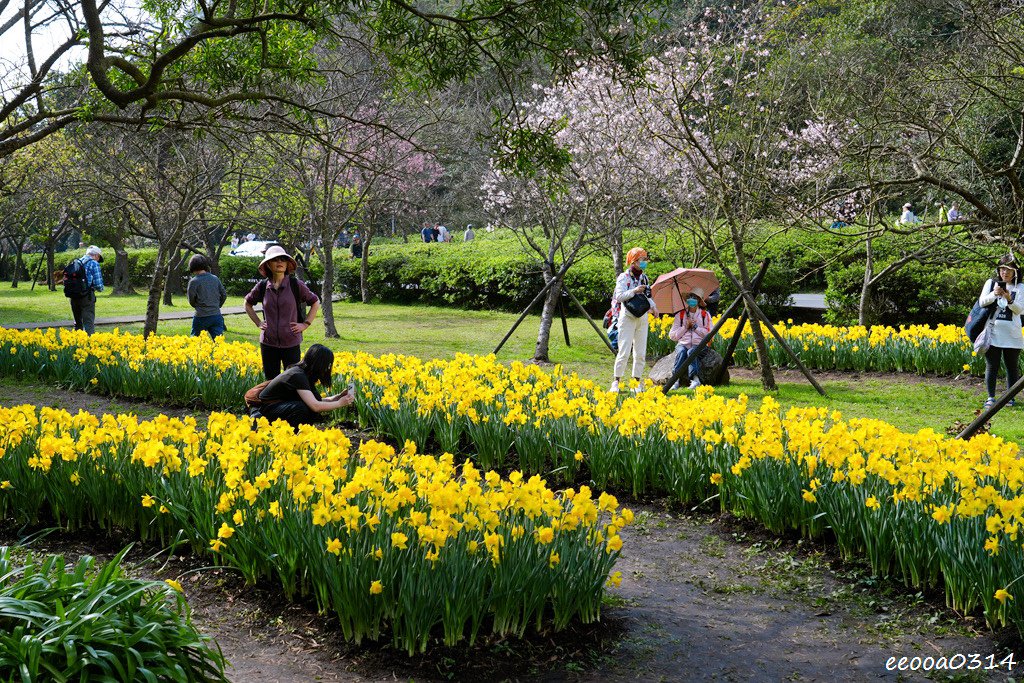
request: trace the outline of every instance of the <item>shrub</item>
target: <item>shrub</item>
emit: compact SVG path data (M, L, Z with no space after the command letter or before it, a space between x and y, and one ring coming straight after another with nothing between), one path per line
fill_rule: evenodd
M0 680L100 680L225 681L224 660L218 648L191 625L183 595L166 583L123 578L120 564L128 549L98 568L93 557L83 557L71 568L61 555L38 560L32 557L19 566L8 547L0 547Z

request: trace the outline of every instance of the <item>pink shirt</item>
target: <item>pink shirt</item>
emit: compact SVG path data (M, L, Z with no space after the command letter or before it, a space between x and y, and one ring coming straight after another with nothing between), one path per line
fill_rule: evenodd
M670 339L678 342L688 348L695 347L711 330L711 316L704 310L699 308L691 314L687 309L676 314L669 335ZM687 330L684 326L684 320L692 320L696 325L693 329Z

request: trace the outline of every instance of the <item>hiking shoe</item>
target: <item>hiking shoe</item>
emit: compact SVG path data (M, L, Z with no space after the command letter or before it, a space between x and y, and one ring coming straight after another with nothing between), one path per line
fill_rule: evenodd
M635 394L643 393L644 389L644 383L642 380L638 380L638 385L631 390Z
M1011 399L1006 405L1008 406L1006 407L1013 407L1017 404L1016 403L1015 399Z
M701 385L699 378L694 378L692 382L690 383L688 388L691 390L695 389Z
M611 393L619 393L619 384L618 380L614 380L609 389L610 394Z
M985 402L983 407L986 409L990 408L994 405L995 401L995 399L990 397Z

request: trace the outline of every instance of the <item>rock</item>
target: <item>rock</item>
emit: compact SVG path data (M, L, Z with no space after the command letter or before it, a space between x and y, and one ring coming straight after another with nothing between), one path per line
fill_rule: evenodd
M700 353L701 367L699 375L702 384L711 384L715 386L729 384L730 379L728 369L722 374L721 381L716 384L711 383L713 378L723 361L722 357L713 348L705 347ZM671 375L676 356L675 351L659 359L649 373L649 379L656 385L664 385ZM681 381L684 385L690 382L685 376Z

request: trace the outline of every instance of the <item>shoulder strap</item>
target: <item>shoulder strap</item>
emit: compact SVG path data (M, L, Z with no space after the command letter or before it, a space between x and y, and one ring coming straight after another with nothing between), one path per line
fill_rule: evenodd
M265 295L266 291L269 281L268 279L263 279L258 283L257 288L257 293L258 297L261 302L265 299Z
M291 290L296 300L297 310L300 304L302 303L301 298L300 290L297 277L293 273L289 278Z

